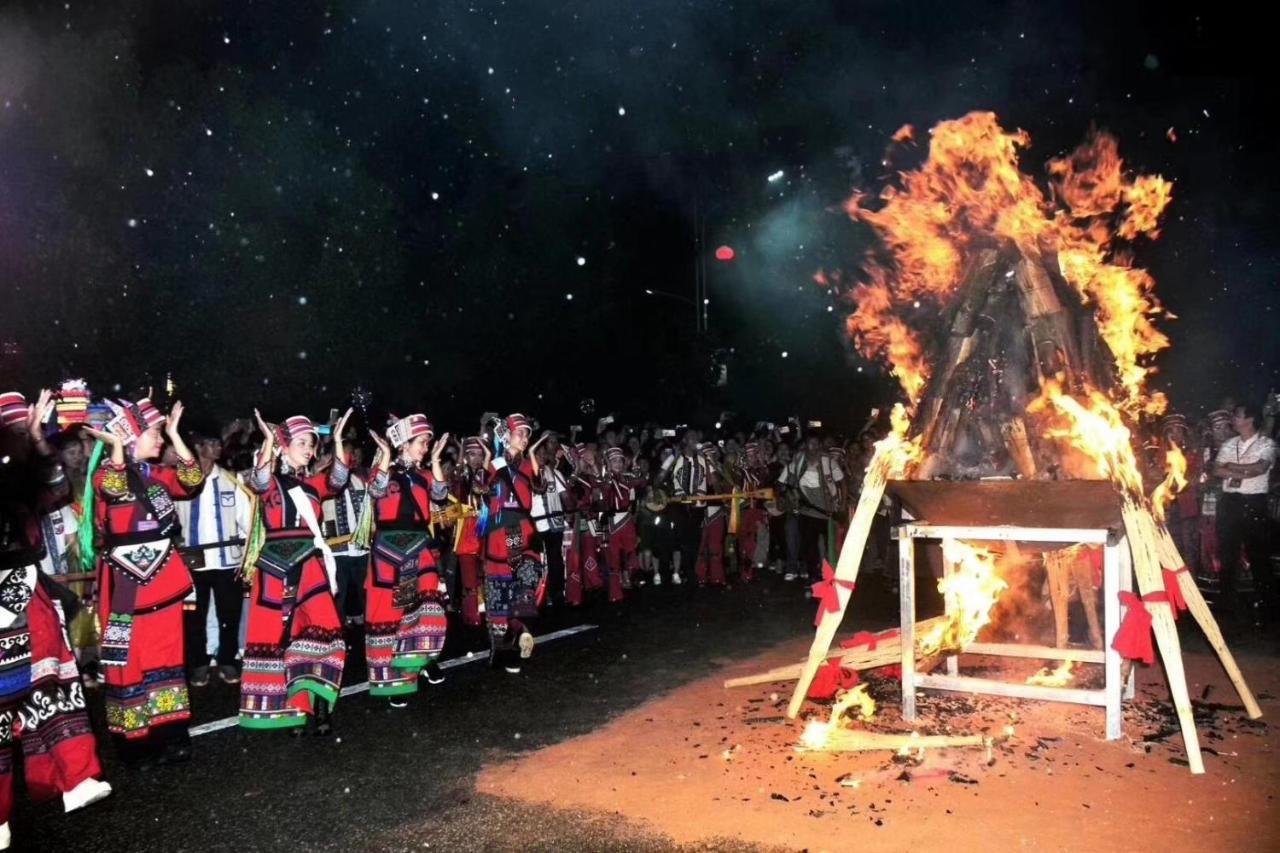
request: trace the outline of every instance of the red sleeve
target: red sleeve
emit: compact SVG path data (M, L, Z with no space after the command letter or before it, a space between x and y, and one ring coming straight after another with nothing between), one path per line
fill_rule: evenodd
M180 459L177 466L161 465L151 465L148 476L162 485L176 498L192 497L198 492L204 480L204 475L197 461L193 459L189 462Z

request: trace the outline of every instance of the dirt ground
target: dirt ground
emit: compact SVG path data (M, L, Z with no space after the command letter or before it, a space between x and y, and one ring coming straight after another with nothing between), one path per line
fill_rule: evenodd
M686 846L736 839L745 846L820 851L989 850L1280 850L1280 817L1272 807L1280 789L1274 723L1280 716L1280 670L1272 638L1253 638L1236 653L1265 714L1260 721L1249 720L1211 651L1192 639L1185 656L1207 773L1190 774L1160 668L1140 668L1136 699L1126 707L1123 739L1105 742L1101 708L930 692L921 695L919 733L1012 735L992 748L927 750L920 754L798 752L795 748L805 723L784 718L791 682L727 690L721 681L802 659L809 641L802 637L667 693L587 734L484 768L476 780L476 794L618 819ZM911 732L900 718L897 681L871 680L870 692L881 704L868 729ZM1038 668L1039 662L966 657L963 672L1020 681ZM1097 684L1101 667L1084 666L1075 684ZM827 704L809 702L802 717L826 717Z

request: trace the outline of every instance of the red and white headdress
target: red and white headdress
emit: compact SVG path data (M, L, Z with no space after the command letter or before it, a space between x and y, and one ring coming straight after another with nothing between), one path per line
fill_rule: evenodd
M506 429L510 434L522 429L529 433L532 433L532 427L530 422L525 415L518 413L512 413L505 418Z
M149 398L143 398L135 402L123 401L115 402L107 401L115 415L106 425L106 431L117 435L125 445L132 443L148 429L163 425L167 417L156 408Z
M606 463L611 463L616 460L624 462L626 461L626 456L620 447L609 447L604 452L604 459Z
M416 413L395 421L389 428L387 433L393 447L397 450L419 436L424 434L433 437L435 434L432 424L424 414Z
M308 434L312 436L318 441L319 433L313 422L306 415L296 415L288 418L281 424L276 427L277 440L281 447L287 446L295 439Z
M485 449L483 439L479 436L468 436L463 441L463 450L464 454L475 452L479 453L483 453Z
M4 427L25 426L28 416L28 402L22 393L14 391L0 394L0 426Z

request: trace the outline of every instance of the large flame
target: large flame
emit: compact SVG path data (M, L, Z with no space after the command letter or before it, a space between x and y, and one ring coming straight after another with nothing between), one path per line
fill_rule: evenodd
M1181 449L1176 444L1172 444L1166 454L1166 477L1153 491L1151 497L1152 508L1159 520L1164 521L1166 508L1178 493L1187 487L1186 475L1188 464L1187 460Z
M1079 454L1061 454L1067 472L1078 477L1111 479L1131 495L1140 496L1144 490L1132 444L1130 431L1123 419L1120 411L1106 396L1096 389L1088 389L1079 398L1065 393L1058 381L1046 380L1040 396L1028 405L1028 414L1043 415L1044 436L1060 440ZM1072 463L1082 457L1096 465L1096 472L1072 470Z
M1172 184L1156 176L1126 177L1114 137L1094 131L1072 155L1049 163L1051 196L1020 169L1019 152L1031 143L1025 131L1005 132L992 112L975 112L933 127L927 160L919 168L901 173L897 184L884 189L875 208L865 194L857 193L844 206L850 217L872 226L882 248L865 259L863 280L850 294L858 306L847 325L862 353L886 361L912 403L918 402L930 371L911 312L919 316L922 300L944 306L957 290L973 250L1008 243L1032 259L1056 257L1060 273L1096 315L1101 335L1113 354L1117 383L1114 400L1127 413L1162 411L1165 400L1144 390L1151 356L1169 344L1151 320L1164 312L1153 292L1154 280L1116 249L1116 241L1158 236L1157 221L1171 198ZM898 132L894 141L911 142L913 134Z
M921 637L919 647L925 656L945 650L961 650L974 641L980 631L990 620L991 611L998 597L1007 587L1007 583L997 574L996 565L998 555L993 551L951 539L943 539L942 546L944 561L951 567L938 582L938 588L948 603L949 619L940 623L927 634Z

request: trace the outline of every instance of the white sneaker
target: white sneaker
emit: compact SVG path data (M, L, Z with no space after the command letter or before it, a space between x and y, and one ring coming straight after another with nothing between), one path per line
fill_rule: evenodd
M526 659L530 658L533 652L535 644L535 639L532 634L526 631L521 634L518 642L521 658Z
M104 781L89 778L84 780L72 789L63 793L64 811L68 813L103 799L112 793L112 788L110 784Z
M682 583L681 576L677 573L673 573L671 581L673 585L681 585Z
M790 582L797 580L797 574L789 572L784 575L784 581Z
M655 572L652 579L652 584L655 586L662 586L662 580L660 572Z
M10 847L11 841L11 833L9 824L7 821L0 825L0 850L6 850Z

